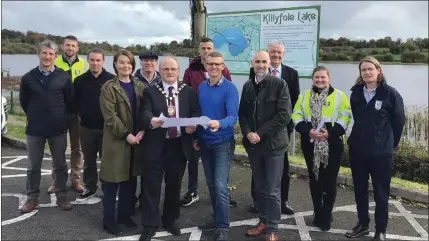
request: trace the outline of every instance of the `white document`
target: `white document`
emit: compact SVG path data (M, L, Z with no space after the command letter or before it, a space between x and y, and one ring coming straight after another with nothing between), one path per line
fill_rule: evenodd
M322 128L326 121L325 118L322 118L318 125L316 129L317 132L319 132L321 128ZM310 142L312 142L315 140L312 138L311 137Z
M162 112L159 118L163 121L162 128L176 127L187 126L195 126L200 125L207 129L208 126L208 122L212 120L211 119L205 116L188 118L169 118L165 116L164 116Z

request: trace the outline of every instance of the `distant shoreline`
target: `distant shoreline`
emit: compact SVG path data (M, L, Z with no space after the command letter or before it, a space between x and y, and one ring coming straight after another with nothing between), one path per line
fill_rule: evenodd
M429 63L411 63L393 62L386 62L380 61L381 64L388 65L429 65ZM320 63L339 64L359 64L359 61L324 61L320 60L318 61L319 65ZM35 54L1 54L4 55L37 55ZM109 53L105 53L105 56L114 56L114 54ZM173 56L175 57L190 58L189 56ZM137 56L139 55L134 55ZM194 58L193 56L192 58Z
M380 61L379 60L380 64L389 65L428 65L428 63L411 63L393 62L384 62ZM359 64L359 61L319 61L319 63L331 63L336 64L334 63L345 64Z

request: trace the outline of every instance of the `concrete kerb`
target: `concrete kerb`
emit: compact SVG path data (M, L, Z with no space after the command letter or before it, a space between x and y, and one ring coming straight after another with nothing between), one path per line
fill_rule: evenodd
M419 203L429 204L428 196L428 192L423 192L425 191L407 189L402 187L397 186L392 184L390 190L390 195L392 196L399 197L406 200ZM290 172L302 177L308 177L308 173L307 168L295 165L290 165ZM352 177L343 175L338 175L337 182L340 185L348 186L349 187L353 187L353 181ZM244 162L248 162L248 156L245 154L237 153L233 156L235 161ZM373 191L371 180L368 181L370 182L369 189Z
M27 149L27 145L25 141L11 136L5 135L3 136L2 137L2 141L14 147L21 149ZM45 155L50 156L51 156L51 154L50 152L45 150L44 153Z
M412 190L401 187L395 185L391 185L390 194L391 196L395 196L410 201L420 203L429 204L428 196L428 192L417 190ZM2 141L3 141L12 146L23 149L27 148L25 141L20 140L16 138L12 137L5 135L7 136L2 136ZM302 177L308 177L308 173L307 168L295 165L290 165L290 172ZM337 183L344 186L353 187L353 182L352 177L349 176L339 175L337 179ZM235 152L234 157L234 161L244 162L248 162L248 157L246 154L236 153ZM45 151L45 155L52 156L49 152ZM369 189L372 190L372 185L369 185ZM368 181L371 183L371 180Z

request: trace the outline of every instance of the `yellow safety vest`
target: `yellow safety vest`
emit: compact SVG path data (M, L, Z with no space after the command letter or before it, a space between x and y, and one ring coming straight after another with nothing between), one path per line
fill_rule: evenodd
M71 73L72 81L73 82L76 77L84 73L85 71L85 60L82 58L78 56L77 57L73 64L70 66L67 60L62 57L64 56L61 55L57 57L55 61L55 65L59 68L63 69L64 71L69 72Z
M322 118L325 119L325 122L332 122L332 125L337 122L339 124L346 130L352 118L352 114L349 101L346 94L336 89L332 93L326 97L325 103L322 108ZM303 94L300 94L297 101L292 115L292 119L295 125L302 121L311 122L311 116L310 101L311 89L307 89Z

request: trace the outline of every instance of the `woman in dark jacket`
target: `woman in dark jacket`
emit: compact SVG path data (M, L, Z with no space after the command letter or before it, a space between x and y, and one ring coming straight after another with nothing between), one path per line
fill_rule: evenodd
M292 115L296 130L301 134L301 146L308 169L310 180L310 188L314 210L314 216L313 223L324 231L328 231L331 225L333 208L336 197L336 183L340 165L341 158L344 150L343 136L351 119L351 112L349 102L345 93L333 88L330 84L329 73L328 69L322 66L318 66L313 71L312 77L313 83L312 88L307 90L299 96Z
M375 215L376 230L374 240L385 240L385 236L388 219L388 203L391 177L393 166L393 151L399 144L405 122L405 111L402 97L395 89L386 83L380 63L374 57L366 57L360 61L359 68L360 73L355 85L352 89L352 93L350 99L354 122L351 134L348 140L350 163L352 174L359 221L357 225L346 233L347 237L354 238L369 234L369 214L368 179L370 175L374 191L374 197L376 204Z

